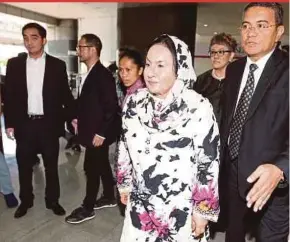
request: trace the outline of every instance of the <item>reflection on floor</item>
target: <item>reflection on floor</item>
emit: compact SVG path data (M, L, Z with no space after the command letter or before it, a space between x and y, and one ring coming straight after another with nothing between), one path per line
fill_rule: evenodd
M2 195L0 193L0 242L94 242L118 242L121 234L123 217L121 217L118 208L109 208L97 211L95 219L89 221L78 225L72 225L65 223L64 218L53 215L53 213L45 208L44 199L44 191L45 183L43 166L42 164L34 170L34 195L35 193L34 207L28 211L27 215L20 219L14 219L13 216L15 209L7 209ZM84 173L82 168L84 152L76 153L63 150L66 142L63 138L60 143L59 171L61 190L61 195L60 202L69 214L75 208L80 205L84 196L85 186L85 180ZM18 176L17 167L14 154L15 152L15 143L7 139L4 133L3 140L7 161L9 165L16 194L18 194ZM213 241L218 242L224 241L224 235L219 233ZM115 149L112 146L111 159Z

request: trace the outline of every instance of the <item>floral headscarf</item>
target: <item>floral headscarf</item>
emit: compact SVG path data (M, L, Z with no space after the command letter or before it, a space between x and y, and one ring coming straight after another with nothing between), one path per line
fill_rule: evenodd
M182 41L176 37L167 35L166 36L172 40L176 49L177 69L177 78L168 96L164 99L155 98L148 90L145 92L145 96L139 102L136 108L139 119L148 131L150 133L162 132L172 130L177 126L188 121L191 110L187 102L184 98L185 93L187 89L191 89L193 83L196 79L196 75L192 65L192 58L188 46ZM128 106L135 105L129 101Z

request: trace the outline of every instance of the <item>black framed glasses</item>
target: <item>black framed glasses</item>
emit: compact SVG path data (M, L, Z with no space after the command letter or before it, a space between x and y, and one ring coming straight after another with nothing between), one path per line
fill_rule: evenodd
M84 48L94 47L90 45L80 45L76 47L77 52L78 51Z
M224 56L225 53L229 53L233 51L228 50L224 50L214 51L210 50L209 52L209 56L213 57L214 56L216 55L220 57Z

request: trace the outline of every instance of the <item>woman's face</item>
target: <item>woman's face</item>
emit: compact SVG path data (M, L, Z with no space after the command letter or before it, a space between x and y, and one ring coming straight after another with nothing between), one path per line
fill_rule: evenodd
M176 76L174 68L174 63L172 54L169 49L165 46L161 44L154 44L149 50L147 54L145 67L144 72L144 77L146 85L149 91L153 94L160 98L165 98L173 86L176 79Z
M133 60L127 57L123 57L120 61L119 64L119 75L124 86L129 87L133 85L140 77L142 74L143 70L142 66L140 69L139 66L135 64Z
M233 58L234 57L234 53L225 45L221 44L215 44L211 46L210 51L210 56L213 68L214 69L222 69L226 67Z

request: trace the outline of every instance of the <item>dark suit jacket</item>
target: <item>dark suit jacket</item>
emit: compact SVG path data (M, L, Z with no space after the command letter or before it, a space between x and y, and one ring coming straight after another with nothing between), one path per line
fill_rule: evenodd
M105 142L108 144L112 143L116 138L120 129L121 121L118 111L119 108L117 98L115 82L113 77L109 70L103 66L100 62L97 62L88 75L83 85L81 93L77 101L78 105L77 117L78 121L78 140L84 147L93 147L92 143L93 139L96 134L105 137Z
M249 108L247 116L242 133L240 145L240 150L238 158L238 174L239 190L241 197L245 196L250 187L246 180L249 175L260 165L264 163L271 163L279 167L284 173L289 181L289 114L289 60L282 51L276 49L267 62L254 93ZM224 93L223 98L223 115L221 129L221 137L222 141L221 148L221 160L225 163L230 125L232 121L239 91L241 81L246 63L246 57L231 63L227 68Z
M45 71L43 83L43 105L46 129L53 134L60 136L64 135L64 122L67 115L73 117L73 112L74 99L69 88L65 62L46 54L46 58ZM26 64L27 56L20 56L8 60L4 90L5 99L4 106L4 115L6 128L15 128L15 138L19 137L23 125L28 118L28 98L26 72Z

